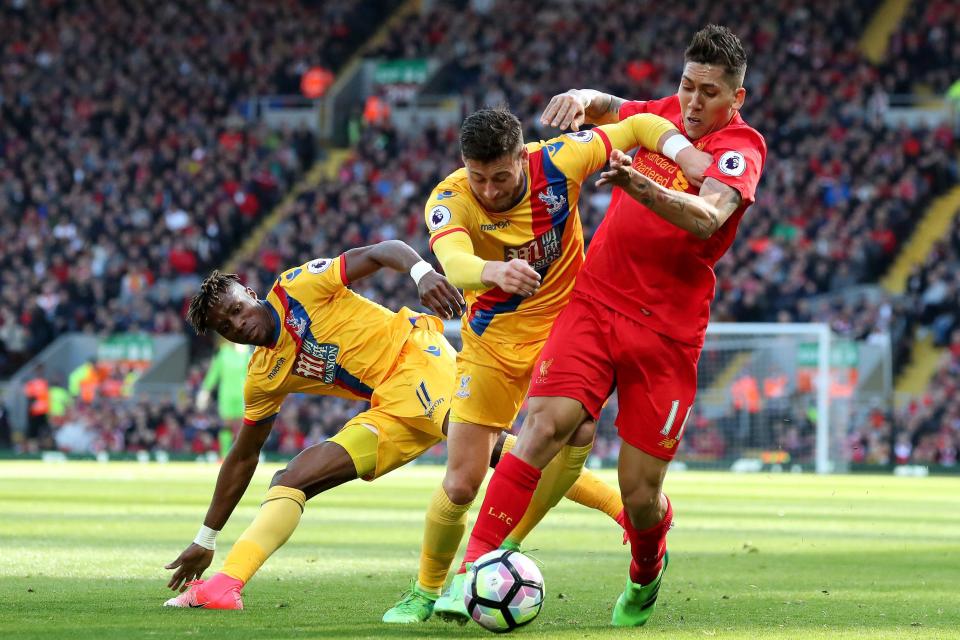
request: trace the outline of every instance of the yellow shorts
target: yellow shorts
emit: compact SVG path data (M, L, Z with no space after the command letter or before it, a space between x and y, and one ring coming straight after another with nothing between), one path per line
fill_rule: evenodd
M546 336L541 340L520 344L495 342L479 338L466 330L463 334L463 347L457 358L457 386L455 390L451 410L450 422L464 422L504 429L511 428L528 390L532 369L546 341Z
M350 420L338 434L330 439L344 447L355 463L359 477L365 480L373 480L407 463L438 443L444 438L442 427L450 407L456 371L456 352L443 336L441 324L438 329L415 327L401 350L396 367L384 381L373 390L370 408Z

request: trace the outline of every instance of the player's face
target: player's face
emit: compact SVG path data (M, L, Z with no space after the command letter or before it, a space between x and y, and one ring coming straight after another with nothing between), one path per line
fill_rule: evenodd
M678 93L683 119L684 128L689 138L695 140L721 128L726 125L743 104L746 89L732 87L726 79L724 66L688 62L684 69Z
M258 300L254 291L236 284L223 294L217 304L211 308L208 314L208 325L226 339L234 343L261 346L270 344L274 329L272 315Z
M467 171L468 181L474 195L485 209L492 212L500 212L507 211L515 205L525 187L525 171L528 155L527 149L523 146L518 154L510 154L489 162L481 162L464 158L464 165Z

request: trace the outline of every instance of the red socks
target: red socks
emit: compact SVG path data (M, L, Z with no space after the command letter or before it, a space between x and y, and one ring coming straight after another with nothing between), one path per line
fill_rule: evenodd
M526 512L541 475L541 471L517 457L511 452L501 458L492 477L469 540L460 572L465 571L465 564L473 562L482 555L499 547Z
M667 509L663 518L659 523L648 529L640 531L635 529L628 516L624 518L624 525L631 544L631 551L632 559L629 572L631 582L640 585L646 585L652 582L658 575L662 567L662 560L666 550L666 535L670 528L673 516L672 506L668 498L664 496L667 500Z

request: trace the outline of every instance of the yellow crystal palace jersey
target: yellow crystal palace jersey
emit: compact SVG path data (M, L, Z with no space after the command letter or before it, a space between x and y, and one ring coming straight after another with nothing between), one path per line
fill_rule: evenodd
M434 189L425 207L425 216L432 243L446 234L462 232L469 234L477 256L486 260L508 261L517 258L525 260L541 275L541 286L536 294L526 299L505 292L498 287L464 291L469 310L463 317L463 330L496 342L523 343L545 339L555 318L566 303L583 260L584 243L577 202L583 180L606 163L611 148L608 136L600 128L567 134L542 142L526 144L529 157L524 194L517 204L507 212L488 212L474 197L468 183L466 169L462 168L451 174Z
M298 392L369 400L374 390L390 372L418 317L406 307L395 313L347 289L344 256L334 259L317 259L282 273L263 302L274 316L276 328L271 345L258 347L251 357L244 389L244 422L250 425L275 415L287 394Z

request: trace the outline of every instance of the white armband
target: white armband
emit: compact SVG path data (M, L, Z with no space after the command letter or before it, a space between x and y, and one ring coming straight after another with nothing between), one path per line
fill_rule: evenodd
M194 540L195 544L209 550L215 550L216 546L216 538L219 532L204 525L201 527Z
M424 275L435 269L427 262L422 260L410 268L409 274L417 286Z
M671 136L664 144L662 155L669 157L672 161L676 162L677 154L684 149L694 146L683 134Z

